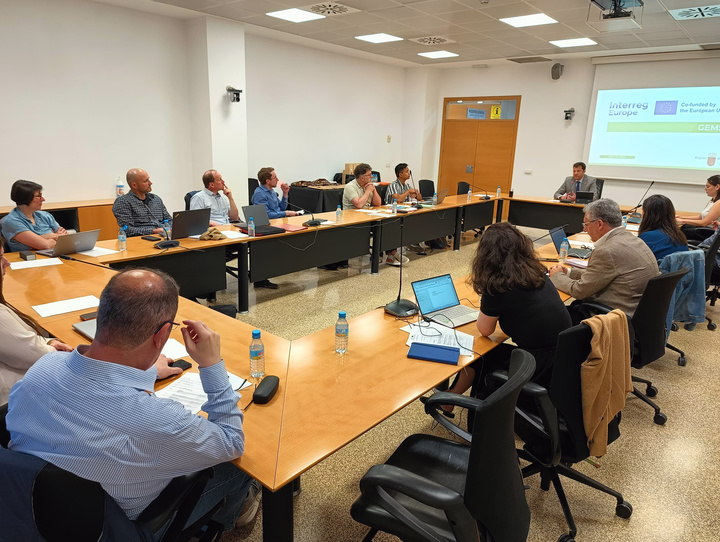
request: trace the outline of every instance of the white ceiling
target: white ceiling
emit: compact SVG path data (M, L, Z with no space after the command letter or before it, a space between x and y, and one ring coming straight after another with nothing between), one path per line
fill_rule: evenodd
M588 17L599 18L599 9L587 0L347 0L311 4L306 0L152 0L151 4L171 5L203 13L227 18L324 43L379 55L387 60L408 62L419 65L496 62L505 59L540 56L552 59L584 56L690 50L700 49L700 45L720 42L720 17L682 21L676 21L669 15L668 10L712 5L720 0L644 0L644 9L636 15L643 28L631 31L599 32L586 23ZM360 10L303 23L292 23L264 15L265 13L295 7L337 3ZM498 20L501 18L532 14L543 12L559 22L555 24L516 29ZM599 44L593 46L565 49L550 45L549 40L589 37ZM354 36L382 32L401 37L404 41L381 44L374 44L355 39ZM416 53L445 49L460 55L451 59L433 60L422 57ZM427 36L441 36L455 42L442 45L422 45L409 40ZM129 7L137 7L148 0L99 0Z

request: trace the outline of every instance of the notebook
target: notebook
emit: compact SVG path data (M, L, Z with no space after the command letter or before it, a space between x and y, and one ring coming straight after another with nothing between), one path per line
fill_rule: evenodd
M84 232L70 233L58 236L55 246L51 249L39 250L35 253L47 256L54 257L93 249L100 233L101 229L89 230Z
M236 224L244 233L248 233L247 222L252 216L255 226L255 235L258 236L285 233L285 229L278 227L271 226L265 205L251 205L242 207L245 223Z
M449 189L441 189L437 194L437 202L438 204L442 203L449 192ZM431 198L422 200L418 203L425 204L432 204L432 196Z
M211 208L209 208L191 210L174 212L172 218L172 230L171 234L173 240L185 238L203 233L209 228L210 214Z
M567 236L563 227L558 227L550 230L550 234L558 254L560 253L560 249L563 239ZM591 255L593 249L573 248L568 248L568 257L586 259Z
M412 282L412 287L415 294L421 315L432 319L443 325L447 325L454 328L476 320L479 314L478 310L460 304L459 299L451 278L450 273L436 277Z

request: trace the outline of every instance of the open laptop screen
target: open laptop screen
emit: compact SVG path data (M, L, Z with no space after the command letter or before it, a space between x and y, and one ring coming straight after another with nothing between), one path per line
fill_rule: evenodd
M459 300L450 274L446 274L438 277L412 282L412 286L420 309L421 314L429 314L452 306L459 305Z
M559 254L561 246L563 239L567 236L565 232L563 227L558 227L550 230L550 235L553 242L558 253Z

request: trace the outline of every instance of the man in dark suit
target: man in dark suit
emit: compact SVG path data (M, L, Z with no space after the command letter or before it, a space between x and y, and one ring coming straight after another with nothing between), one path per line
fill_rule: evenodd
M574 202L576 198L576 193L580 191L587 192L595 192L594 200L597 196L596 178L586 175L586 164L582 162L576 162L573 166L573 175L566 178L554 195L555 199Z

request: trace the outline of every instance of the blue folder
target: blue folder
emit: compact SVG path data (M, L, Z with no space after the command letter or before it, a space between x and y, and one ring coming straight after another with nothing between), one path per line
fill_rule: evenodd
M459 360L460 350L458 347L454 347L416 342L413 342L408 350L407 357L415 359L438 362L453 365L457 365Z

